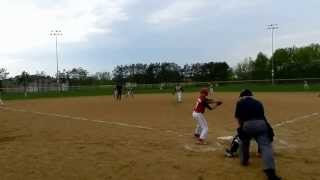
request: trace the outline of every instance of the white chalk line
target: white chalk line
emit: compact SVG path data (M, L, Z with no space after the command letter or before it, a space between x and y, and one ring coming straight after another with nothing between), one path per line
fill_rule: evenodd
M50 113L37 111L33 111L24 109L20 109L9 107L0 106L0 109L17 112L34 114L44 116L55 117L59 118L75 120L80 121L85 121L99 123L124 127L141 129L155 131L156 129L149 127L137 125L133 125L125 123L117 122L104 121L100 120L91 120L87 118L83 117L79 117L61 114L55 113ZM193 152L213 152L217 150L222 148L222 146L219 142L215 142L218 147L207 146L209 145L202 146L196 145L191 145L185 144L184 147L187 150ZM162 131L168 134L173 134L179 137L191 136L189 135L191 134L181 134L175 131L171 130L163 130L157 129L160 131Z
M273 125L274 128L282 127L283 126L294 123L299 121L306 120L312 117L315 117L320 115L319 113L312 113L310 114L309 114L297 117L290 120L284 121L280 123Z
M218 148L210 146L211 145L192 145L194 146L186 144L185 143L184 147L186 150L194 152L213 152L217 150Z
M24 109L20 109L7 107L0 107L0 109L11 111L19 112L24 113L28 113L40 115L44 116L55 117L59 118L75 120L82 121L94 122L98 123L102 123L110 125L114 125L124 127L141 129L148 130L154 130L154 128L139 125L135 125L119 122L108 121L98 120L93 120L83 117L79 117L67 115L60 114L54 113L49 113L37 111L32 111Z
M39 115L44 116L55 117L59 118L75 120L80 121L86 121L90 122L101 123L123 127L140 129L147 130L155 131L156 130L162 131L168 134L173 134L179 137L189 136L189 134L181 134L172 130L166 130L156 129L149 127L138 125L133 125L125 123L118 122L114 122L98 120L91 120L87 118L81 117L72 116L68 115L53 113L49 113L37 111L32 111L24 109L20 109L8 107L0 106L0 109L10 111L23 113L27 113ZM204 149L192 147L189 145L185 145L184 148L189 151L196 152L206 152L213 151L217 150L217 148L209 147L205 147Z
M55 117L74 120L85 121L91 122L102 123L110 125L125 127L132 128L147 130L157 130L154 128L139 125L135 125L119 122L110 121L96 120L92 120L84 117L80 117L61 114L55 113L49 113L37 111L32 111L24 109L20 109L8 107L0 106L0 109L24 113L28 113L40 115L44 116ZM309 114L297 117L290 120L286 121L273 125L274 128L276 128L284 126L288 124L291 124L295 122L305 120L310 118L311 117L319 116L320 114L318 113L313 113ZM218 141L216 143L217 148L213 147L197 146L198 149L186 144L184 148L190 151L199 152L208 152L223 148L223 145ZM175 131L171 130L162 130L163 131L169 134L174 134L180 137L191 136L188 134L181 134ZM217 140L230 140L234 136L223 136L221 137L217 137ZM289 143L283 140L279 139L279 143L283 145L290 146Z
M172 134L176 136L180 137L191 136L188 134L181 134L178 132L171 130L162 129L149 127L140 125L135 125L121 122L111 121L96 120L90 119L84 117L80 117L67 115L55 113L50 113L37 111L33 111L25 109L19 109L10 107L0 106L0 109L17 112L34 114L39 115L51 117L55 117L59 118L75 120L82 121L92 122L99 123L116 126L131 128L142 129L142 130L157 131L164 132L168 134Z
M99 123L116 126L131 128L142 129L142 130L157 131L164 132L168 134L172 134L179 137L183 137L190 136L190 134L181 134L178 132L171 130L162 129L149 127L146 126L129 124L121 122L111 121L96 120L90 119L84 117L80 117L67 115L55 113L51 113L36 111L30 111L32 110L14 108L10 107L0 106L0 109L17 112L34 114L44 116L61 118L65 119L69 119L73 120L82 121L92 122Z

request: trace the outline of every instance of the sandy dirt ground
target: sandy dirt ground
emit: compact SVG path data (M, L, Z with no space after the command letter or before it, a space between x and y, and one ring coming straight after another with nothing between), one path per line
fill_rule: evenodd
M195 122L191 117L193 107L198 94L194 93L184 94L183 104L176 104L174 96L168 94L138 95L133 99L124 99L120 102L114 101L112 97L87 97L56 99L49 99L18 101L10 101L0 108L0 180L36 180L44 179L57 180L61 179L68 180L150 180L225 180L250 180L265 179L262 169L261 159L255 155L254 147L249 167L241 167L238 158L230 159L223 157L223 143L218 141L218 137L234 135L236 126L233 116L238 93L217 93L216 97L225 103L214 111L209 111L205 113L209 126L209 146L197 146L192 138ZM274 143L277 165L279 173L284 179L293 180L300 180L304 179L313 180L320 179L320 98L311 93L259 93L255 96L265 104L266 113L270 122L274 125L277 137Z

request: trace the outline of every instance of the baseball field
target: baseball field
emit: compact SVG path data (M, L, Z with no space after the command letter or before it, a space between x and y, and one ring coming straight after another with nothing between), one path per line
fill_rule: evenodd
M233 117L235 104L239 93L229 92L218 92L215 97L225 103L214 110L205 112L209 127L208 145L198 146L192 136L195 126L191 113L198 93L185 93L181 104L176 103L175 97L169 94L137 94L134 99L130 98L116 101L110 96L58 98L8 101L5 106L0 106L0 179L20 180L57 179L72 180L164 180L242 180L250 180L265 179L262 169L261 159L256 155L256 147L252 147L252 156L249 167L241 167L238 158L229 159L224 157L223 151L229 143L224 138L235 134L236 123ZM274 146L279 175L288 180L300 180L304 179L313 180L320 179L320 99L316 93L271 92L267 93L256 93L256 97L264 103L267 116L269 120L274 127L276 135Z

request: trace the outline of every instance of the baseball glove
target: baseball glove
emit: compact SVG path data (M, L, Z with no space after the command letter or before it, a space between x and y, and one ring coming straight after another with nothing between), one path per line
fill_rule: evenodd
M215 103L215 101L211 99L206 99L206 103L210 104Z

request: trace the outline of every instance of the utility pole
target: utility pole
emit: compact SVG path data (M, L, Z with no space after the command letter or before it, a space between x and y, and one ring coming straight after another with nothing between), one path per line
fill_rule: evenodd
M272 68L271 72L272 78L272 85L274 85L274 73L275 75L274 66L274 56L273 58L274 52L274 34L275 30L279 29L279 28L278 24L271 24L269 25L268 25L267 29L270 30L271 30L272 34L272 56L271 54L272 60L271 58L272 62Z
M58 48L58 37L63 35L61 31L62 30L52 30L50 34L50 36L51 36L55 37L56 55L56 72L57 70L56 74L57 72L56 76L57 86L57 90L60 91L60 82L59 78L60 80L59 73L59 63Z

